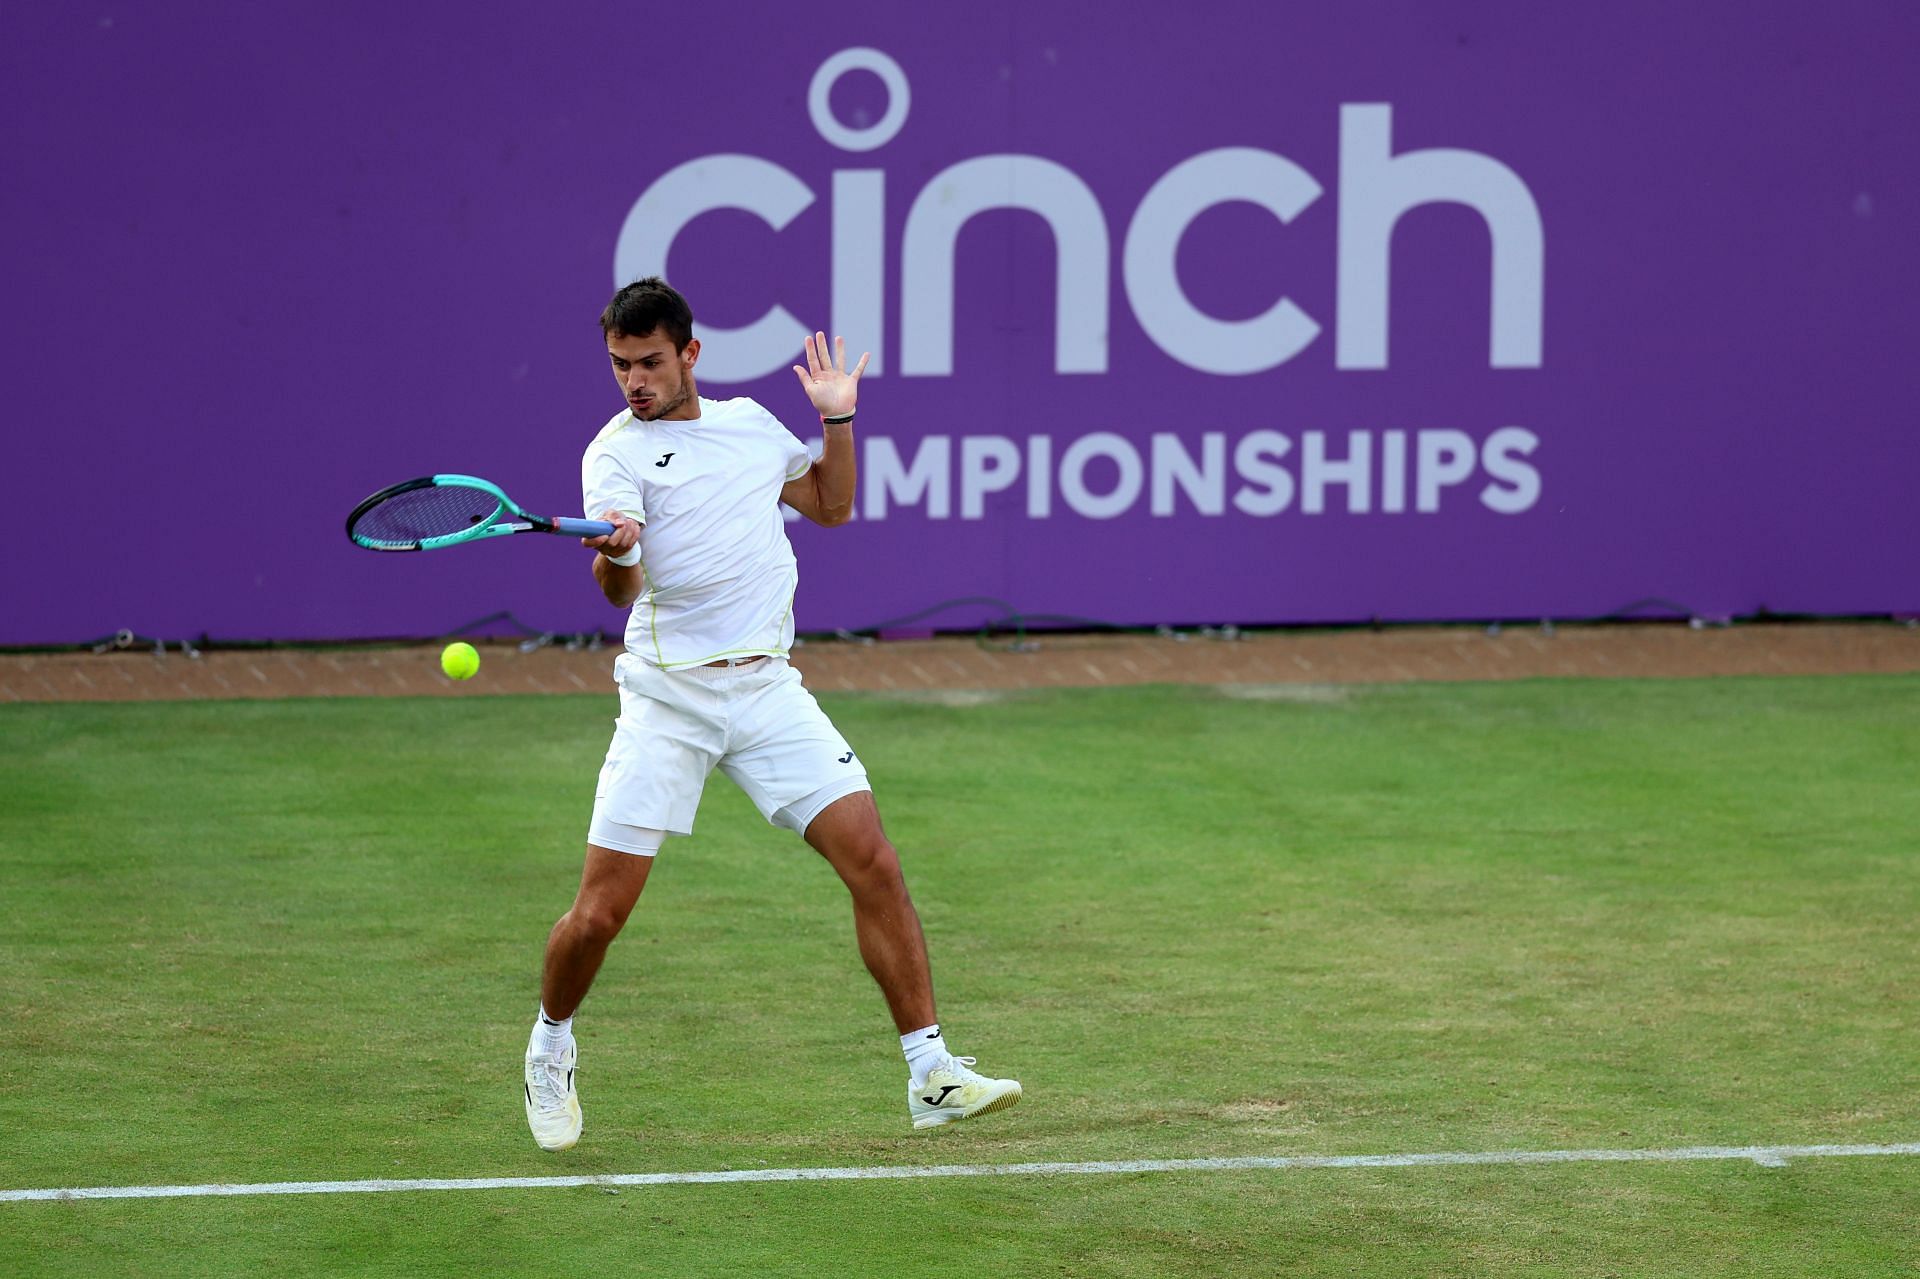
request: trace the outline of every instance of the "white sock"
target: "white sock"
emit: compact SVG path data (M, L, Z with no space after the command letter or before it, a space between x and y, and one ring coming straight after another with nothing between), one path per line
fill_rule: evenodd
M543 1005L534 1026L528 1052L543 1056L559 1057L572 1037L572 1016L560 1021L551 1020Z
M911 1073L913 1085L917 1088L925 1084L928 1072L951 1057L938 1023L900 1036L901 1046Z

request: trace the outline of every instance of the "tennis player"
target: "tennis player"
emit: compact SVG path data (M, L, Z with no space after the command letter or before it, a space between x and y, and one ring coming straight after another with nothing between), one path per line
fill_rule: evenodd
M823 426L824 448L817 461L783 424L753 400L700 398L693 373L700 353L687 301L660 278L647 278L619 289L600 318L608 355L627 407L601 430L583 457L584 510L615 525L613 533L583 542L596 552L591 571L608 601L631 610L616 671L622 710L599 778L579 893L548 939L539 1013L525 1058L526 1115L536 1142L548 1151L572 1147L582 1130L572 1021L611 943L624 925L668 836L690 834L705 781L716 767L738 784L770 823L797 833L828 861L850 892L859 951L888 1004L910 1072L908 1103L913 1128L928 1128L1002 1109L1022 1097L1018 1081L983 1077L948 1050L937 1019L923 932L859 759L788 664L797 570L779 505L830 528L851 518L856 481L852 423L865 354L849 372L843 339L806 338L806 368L793 368Z

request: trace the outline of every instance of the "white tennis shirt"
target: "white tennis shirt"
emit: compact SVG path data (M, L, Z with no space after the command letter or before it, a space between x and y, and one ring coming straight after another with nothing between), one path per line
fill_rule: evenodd
M641 422L628 410L611 419L587 449L582 460L583 510L589 519L616 509L644 524L640 539L644 588L631 611L625 634L626 651L665 670L692 667L727 657L787 654L794 636L792 605L797 584L797 567L778 501L784 484L805 474L812 462L805 444L751 398L701 399L696 420Z

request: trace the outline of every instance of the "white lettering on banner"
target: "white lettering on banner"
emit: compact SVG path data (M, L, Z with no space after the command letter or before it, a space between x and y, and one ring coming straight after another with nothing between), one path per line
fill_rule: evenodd
M1343 485L1347 490L1347 512L1351 514L1367 514L1371 508L1369 479L1371 462L1371 441L1367 433L1359 431L1348 432L1346 459L1337 461L1327 457L1325 432L1308 431L1303 434L1303 457L1301 469L1302 509L1303 514L1321 514L1325 508L1325 489L1331 485Z
M884 231L884 173L876 170L837 172L834 176L834 195L831 266L831 321L834 334L875 334L865 376L877 375L884 369L884 355L879 337L884 327L885 236Z
M1142 487L1143 467L1137 449L1123 437L1113 433L1098 432L1077 438L1063 453L1057 479L1064 500L1071 509L1088 518L1109 519L1125 513L1137 498ZM1086 469L1095 458L1105 458L1113 463L1117 471L1117 481L1112 491L1104 495L1094 494L1086 479Z
M927 519L945 519L950 513L950 448L947 436L929 435L918 443L911 466L904 466L891 438L880 434L865 437L862 486L865 497L864 517L870 521L887 518L889 500L905 505L925 501Z
M1541 365L1544 257L1544 232L1538 209L1525 183L1508 167L1489 157L1465 150L1437 149L1391 155L1391 106L1347 104L1341 108L1339 232L1338 236L1336 366L1343 369L1386 369L1390 244L1395 224L1411 209L1427 203L1459 203L1475 209L1486 221L1492 238L1491 365L1497 368L1533 368Z
M1543 348L1544 230L1533 194L1513 170L1490 156L1451 147L1392 153L1392 105L1349 102L1340 111L1336 271L1335 368L1355 371L1387 368L1391 237L1402 216L1421 205L1456 202L1483 217L1491 239L1490 367L1540 368ZM957 161L931 178L910 204L901 244L901 374L937 378L953 374L957 240L966 223L985 211L1007 209L1038 213L1053 235L1056 261L1054 370L1060 374L1106 373L1110 363L1109 219L1098 192L1054 160L1023 154L991 154ZM1321 325L1284 295L1251 320L1227 321L1205 314L1184 292L1175 269L1179 244L1197 217L1232 200L1254 203L1288 225L1322 195L1321 184L1287 157L1257 147L1208 150L1177 163L1149 187L1127 227L1121 261L1126 295L1140 328L1172 359L1201 372L1236 376L1264 372L1298 357L1321 333ZM694 158L662 174L636 200L619 231L613 262L616 284L664 271L678 233L703 212L731 208L754 213L778 232L817 198L813 189L786 168L757 156L722 154ZM867 377L887 369L885 171L853 168L832 174L831 323L871 351ZM809 88L809 113L821 137L842 150L863 154L885 145L904 127L910 106L907 76L895 60L875 48L844 49L821 65ZM737 330L705 326L701 372L715 382L748 382L792 365L807 330L778 305ZM835 120L828 103L834 81L849 71L873 72L887 89L888 107L879 123L854 130ZM1345 483L1341 468L1367 465L1350 457L1320 483ZM1303 499L1318 504L1324 492L1314 487Z
M1406 432L1398 430L1390 430L1383 433L1381 463L1381 511L1388 514L1400 514L1405 512L1406 488L1405 462L1406 458Z
M1050 517L1052 512L1051 457L1051 437L1036 434L1028 439L1028 514L1030 518L1041 519Z
M814 193L787 169L755 156L726 154L703 157L675 167L650 186L633 205L621 230L614 258L617 283L664 273L668 252L679 232L699 213L733 207L758 215L777 232L814 201ZM703 344L701 373L719 382L750 380L791 364L810 331L783 307L777 306L750 325L734 330L707 329L712 345Z
M1533 507L1540 496L1541 478L1537 469L1524 461L1516 460L1515 454L1525 457L1537 448L1539 441L1533 432L1519 427L1506 427L1495 431L1486 439L1481 452L1481 466L1496 480L1508 486L1505 490L1491 485L1481 491L1480 500L1490 509L1502 514L1519 514Z
M1246 482L1233 496L1233 505L1245 514L1257 516L1270 516L1289 509L1295 494L1295 485L1292 475L1280 463L1292 449L1292 440L1281 432L1257 429L1241 439L1234 449L1235 471Z
M1004 490L1017 481L1020 471L1020 452L1014 441L1002 436L971 436L962 438L960 487L961 495L961 518L975 520L984 518L984 498L986 494Z
M1473 473L1476 458L1473 442L1464 432L1453 430L1420 431L1417 442L1418 452L1416 464L1417 487L1416 510L1421 513L1434 513L1440 510L1440 491L1463 481Z
M859 152L876 149L892 139L904 125L910 106L910 87L904 72L896 61L881 51L866 47L854 47L832 55L817 69L809 87L808 110L815 127L826 140L844 150ZM888 109L879 121L866 129L848 129L831 112L830 95L833 86L846 71L866 70L880 78L888 94Z
M1177 250L1186 230L1203 210L1235 199L1256 203L1286 224L1320 196L1321 186L1287 158L1252 148L1227 148L1204 153L1178 164L1155 183L1137 209L1126 240L1123 269L1129 299L1136 318L1161 349L1189 367L1218 374L1246 374L1268 370L1293 358L1317 336L1321 327L1284 296L1262 315L1234 323L1210 317L1193 305L1180 284L1176 269Z
M1200 515L1221 515L1225 508L1225 434L1218 432L1208 432L1202 436L1202 458L1197 465L1187 452L1179 437L1170 433L1156 433L1151 440L1151 513L1156 516L1172 516L1175 512L1174 487L1178 487Z
M934 176L908 212L902 247L902 371L910 375L945 376L953 372L955 246L963 224L981 212L1005 207L1039 212L1053 232L1056 248L1056 319L1055 370L1061 373L1101 373L1107 371L1108 243L1106 226L1097 198L1081 179L1057 163L1030 156L984 156L954 165Z
M1246 516L1270 517L1296 510L1303 517L1329 513L1328 489L1345 489L1344 513L1368 514L1377 494L1381 515L1406 515L1409 470L1416 516L1438 514L1455 491L1482 476L1474 497L1486 510L1509 516L1533 508L1541 492L1540 472L1529 460L1540 440L1526 427L1499 427L1480 441L1459 429L1348 431L1336 446L1325 431L1301 431L1297 451L1293 436L1267 428L1249 431L1231 443L1226 432L1203 432L1197 459L1187 442L1168 432L1152 435L1145 459L1134 442L1113 432L1093 432L1068 441L1055 471L1053 436L1029 436L1024 455L1026 518L1049 519L1056 486L1067 508L1083 518L1109 520L1134 512L1144 491L1152 517L1178 516L1182 498L1200 518L1224 517L1228 506ZM935 434L918 439L908 462L891 436L869 435L862 439L863 520L886 520L907 509L930 521L951 518L956 481L962 520L984 520L989 495L1015 489L1024 467L1019 443L1001 435L958 436L958 468L954 467L955 437ZM1288 467L1297 455L1298 475Z

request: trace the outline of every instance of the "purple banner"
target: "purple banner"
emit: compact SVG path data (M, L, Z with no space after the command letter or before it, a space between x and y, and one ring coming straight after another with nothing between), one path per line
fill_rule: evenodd
M1890 1L1763 17L1747 4L1219 3L1178 19L1147 4L842 5L823 18L760 2L669 12L604 3L538 10L483 0L456 6L12 4L0 16L9 382L4 454L11 523L0 570L0 645L84 641L123 627L164 637L312 639L436 634L502 609L540 630L617 630L577 545L535 536L406 557L358 551L341 533L346 511L387 482L448 470L489 477L539 513L579 514L579 453L620 404L595 319L617 281L663 270L695 305L703 394L756 397L806 439L819 433L791 374L804 330L827 328L875 355L861 390L858 518L837 530L790 524L801 564L800 629L862 628L935 609L918 626L965 626L1001 609L1122 624L1595 617L1653 598L1699 615L1919 612L1915 343L1920 336L1920 9Z

